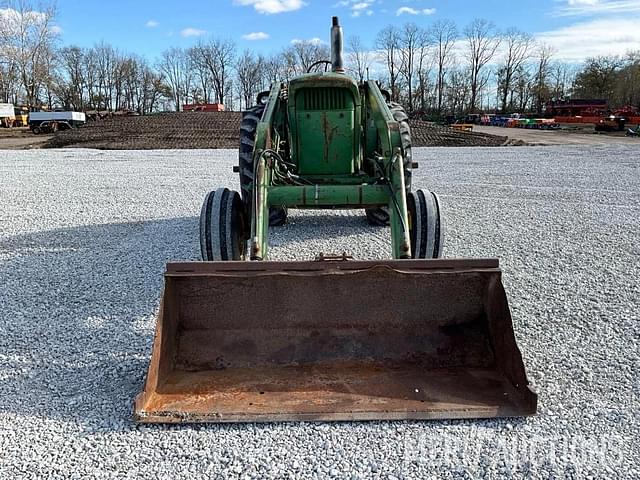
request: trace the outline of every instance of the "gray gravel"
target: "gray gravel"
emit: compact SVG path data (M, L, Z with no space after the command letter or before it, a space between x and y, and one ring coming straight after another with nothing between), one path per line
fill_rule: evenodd
M171 427L134 425L131 420L132 399L141 387L149 356L165 261L198 258L198 212L206 191L219 186L237 186L233 151L177 151L109 152L78 150L4 152L0 153L0 478L382 478L638 478L640 474L639 432L640 252L640 157L637 147L586 147L417 149L414 154L421 166L414 184L439 192L446 206L447 256L500 256L518 338L530 378L540 395L539 416L527 419L439 422L310 423ZM360 258L388 257L390 249L388 231L368 227L360 212L295 212L289 225L272 233L272 259L312 258L316 253L348 251Z

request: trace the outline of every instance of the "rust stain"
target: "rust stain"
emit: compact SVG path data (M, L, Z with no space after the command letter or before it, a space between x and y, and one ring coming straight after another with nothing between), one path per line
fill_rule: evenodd
M332 126L327 117L327 113L325 111L322 115L323 133L325 138L324 147L324 160L327 164L329 161L329 148L338 129L338 126Z

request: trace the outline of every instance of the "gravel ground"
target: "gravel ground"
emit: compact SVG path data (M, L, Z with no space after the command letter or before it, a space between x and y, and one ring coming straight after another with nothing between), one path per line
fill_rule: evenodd
M176 151L110 152L75 150L5 152L0 159L0 478L383 478L638 478L640 474L639 430L640 254L640 158L633 146L416 149L414 154L421 166L413 182L440 193L446 209L448 257L500 256L517 336L533 386L540 394L539 415L531 418L476 421L263 424L186 426L137 426L131 422L132 400L141 387L148 362L165 261L198 258L198 214L205 192L220 185L237 186L233 151ZM311 258L319 251L349 251L359 258L386 257L390 249L388 231L368 227L360 212L294 212L290 224L272 234L272 259Z

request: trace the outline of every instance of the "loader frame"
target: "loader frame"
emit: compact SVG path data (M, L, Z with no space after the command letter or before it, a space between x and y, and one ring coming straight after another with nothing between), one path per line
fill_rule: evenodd
M269 207L306 208L341 208L345 209L388 206L390 215L392 254L395 259L411 258L411 250L405 180L405 162L399 126L395 120L378 85L372 80L360 86L360 94L363 104L357 108L356 127L361 128L366 148L363 159L356 157L357 172L349 175L307 176L308 185L280 185L273 176L274 157L280 153L281 135L277 127L286 123L286 110L281 103L284 86L280 84L273 85L268 98L263 116L257 127L254 151L254 188L252 192L250 251L251 260L266 260L268 245ZM317 87L344 81L345 76L340 74L324 74L305 79L304 88ZM373 175L364 173L362 166L365 161L374 166ZM322 156L321 145L315 155Z

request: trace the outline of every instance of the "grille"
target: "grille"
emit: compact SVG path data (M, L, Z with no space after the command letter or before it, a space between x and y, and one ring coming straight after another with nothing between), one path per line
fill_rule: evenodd
M347 108L347 95L349 95L349 91L342 88L308 88L301 91L303 103L302 108L305 110L343 110Z

